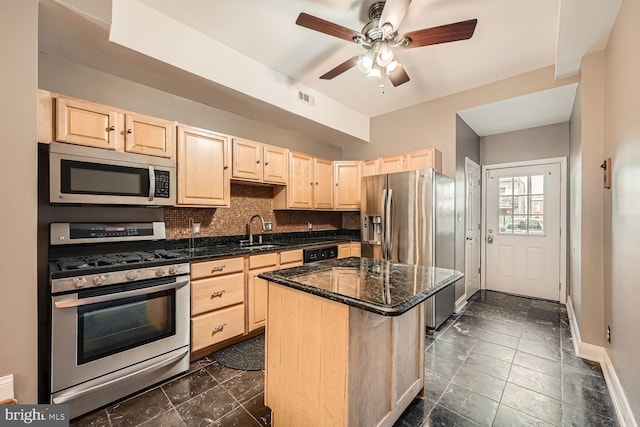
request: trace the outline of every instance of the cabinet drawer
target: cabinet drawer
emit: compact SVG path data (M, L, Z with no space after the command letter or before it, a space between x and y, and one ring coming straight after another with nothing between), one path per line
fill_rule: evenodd
M298 263L302 264L303 258L303 252L301 248L297 250L293 250L280 252L280 264Z
M278 253L267 253L269 254L253 255L249 257L249 269L263 268L265 267L274 266L278 264Z
M195 351L237 336L244 334L245 328L245 319L244 304L240 304L232 307L222 309L209 313L196 316L191 319L191 330L192 336L191 347L191 351Z
M197 280L192 281L191 296L191 312L192 316L235 304L240 303L244 301L244 273L235 273L227 275Z
M232 273L241 272L244 270L244 260L241 256L237 258L232 258L200 262L191 263L191 278L194 279L223 275Z

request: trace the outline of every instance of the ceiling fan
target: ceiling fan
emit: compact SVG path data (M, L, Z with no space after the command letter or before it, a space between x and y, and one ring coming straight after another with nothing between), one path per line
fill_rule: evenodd
M399 38L398 29L407 12L411 0L387 0L373 3L368 10L369 21L360 32L355 31L339 25L305 13L300 13L295 24L361 45L367 50L364 54L355 56L340 64L321 76L320 79L330 80L355 66L361 71L371 76L383 78L387 76L394 86L398 86L410 81L409 76L397 59L391 48L399 47L407 49L468 39L472 37L477 23L477 19L473 19L425 29L409 32Z

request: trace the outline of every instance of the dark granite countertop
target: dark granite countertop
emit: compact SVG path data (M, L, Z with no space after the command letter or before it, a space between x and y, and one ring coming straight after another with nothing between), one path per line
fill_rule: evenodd
M187 248L170 248L175 252L182 254L192 261L235 256L241 256L249 254L268 253L315 246L337 244L352 241L360 241L359 236L355 235L341 234L321 236L291 235L281 234L279 235L266 237L263 241L263 245L271 245L261 248L253 248L245 246L240 246L239 242L241 235L234 239L229 238L204 241L205 246L196 246L192 252Z
M402 314L419 304L462 277L462 273L454 270L430 267L402 264L367 258L350 257L350 258L327 260L307 264L303 266L263 273L258 276L263 279L385 316L394 316Z

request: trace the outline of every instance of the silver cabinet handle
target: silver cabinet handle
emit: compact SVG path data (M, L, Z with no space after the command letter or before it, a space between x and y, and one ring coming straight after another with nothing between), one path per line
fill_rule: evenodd
M211 273L218 272L222 271L226 266L227 265L218 265L220 266L216 266L211 269Z
M215 297L220 297L227 291L225 290L218 290L220 291L213 292L211 295L210 299L217 298Z
M117 128L113 125L109 127L108 130L111 131L115 131L116 129Z
M260 164L260 160L257 160L256 163L259 164Z
M133 132L133 130L131 129L127 129L127 134L132 134Z
M176 289L189 284L189 280L185 280L185 281L164 285L116 293L107 295L90 297L86 298L71 300L59 301L54 304L56 308L68 308L82 306L95 303L110 301L148 294L159 292L171 289Z
M214 328L211 335L213 336L215 334L222 331L225 326L227 326L227 323L223 323L215 327Z

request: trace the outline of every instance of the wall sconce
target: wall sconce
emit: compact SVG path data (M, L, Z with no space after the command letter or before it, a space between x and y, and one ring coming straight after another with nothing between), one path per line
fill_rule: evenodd
M604 177L604 188L609 189L611 188L611 158L606 158L600 167L603 169Z

